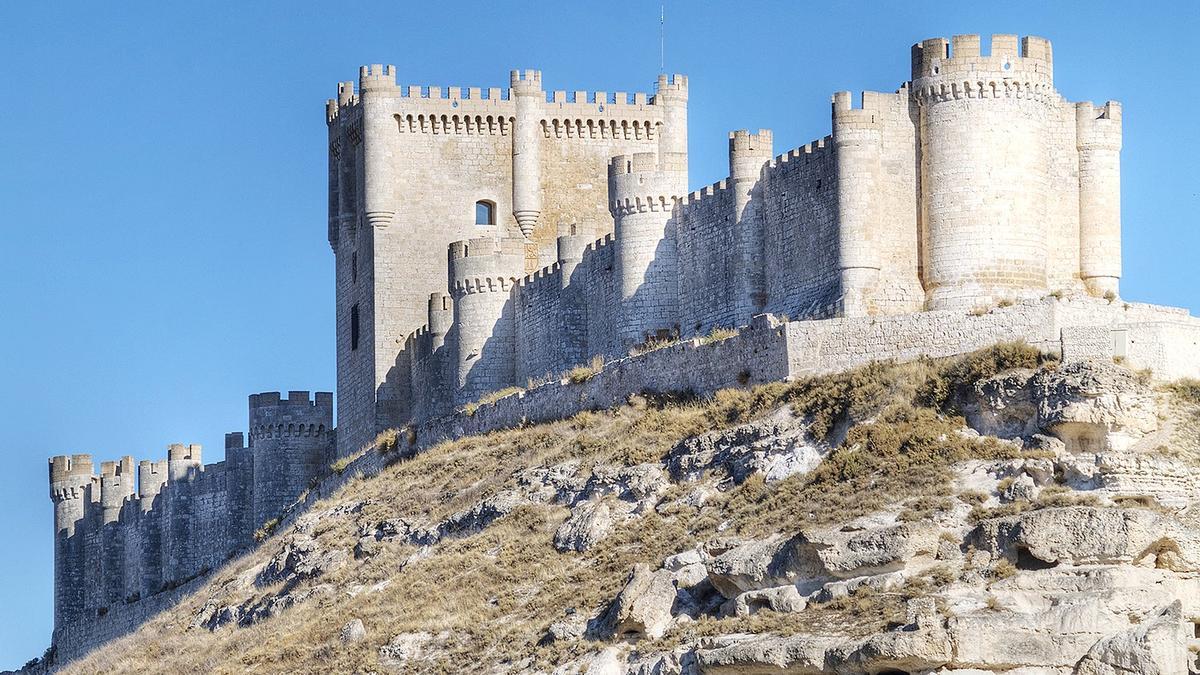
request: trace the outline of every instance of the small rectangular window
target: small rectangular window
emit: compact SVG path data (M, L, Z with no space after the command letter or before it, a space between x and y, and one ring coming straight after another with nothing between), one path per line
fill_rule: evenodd
M352 283L357 283L358 275L358 257L356 251L352 253L352 265L351 263L352 271Z
M360 332L359 323L359 306L356 304L351 307L351 323L350 327L351 339L351 350L358 350Z

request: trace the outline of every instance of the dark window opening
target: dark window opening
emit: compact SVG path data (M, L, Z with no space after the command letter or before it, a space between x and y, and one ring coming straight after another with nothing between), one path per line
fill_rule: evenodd
M351 323L350 327L351 337L351 350L358 350L360 332L359 325L359 306L356 304L351 307Z
M352 279L352 283L357 283L358 273L358 260L357 253L356 251L352 253L351 265Z
M476 225L495 225L495 206L491 201L476 201L475 208L475 221Z

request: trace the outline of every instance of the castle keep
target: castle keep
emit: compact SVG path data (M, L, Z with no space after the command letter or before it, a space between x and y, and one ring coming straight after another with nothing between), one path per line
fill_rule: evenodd
M1051 44L1038 37L994 36L985 56L979 35L927 40L912 47L911 79L894 92L864 92L857 106L848 91L832 96L832 134L776 157L770 130L729 135L729 178L687 194L687 78L662 76L653 95L542 91L540 71L513 71L508 90L397 86L392 66L363 67L357 92L345 82L327 108L330 143L329 238L337 260L338 421L344 451L364 446L382 429L443 415L494 390L543 380L599 354L611 360L648 341L683 338L743 325L763 311L806 319L985 308L1048 294L1116 296L1120 274L1119 154L1121 143L1121 105L1067 102L1054 88ZM477 221L477 205L492 216Z
M172 445L165 461L102 462L96 475L91 455L55 456L49 466L55 528L55 648L65 661L136 627L189 589L192 582L254 542L256 531L277 520L308 488L330 474L330 462L380 462L378 452L357 456L384 429L409 426L415 448L445 438L551 419L618 403L637 391L696 393L850 367L878 359L953 355L1005 340L1023 340L1071 359L1119 357L1162 378L1199 377L1200 322L1181 310L1119 301L1121 105L1067 102L1054 87L1051 45L1043 38L996 35L986 50L978 35L926 40L912 47L911 79L892 92L836 93L831 100L832 134L777 156L769 130L730 133L728 178L688 193L686 76L660 76L652 93L545 91L539 70L512 71L507 89L398 86L393 66L366 66L327 103L329 239L336 261L337 427L330 393L264 393L249 397L249 435L227 434L224 462L202 465L200 446ZM580 382L560 377L563 372L599 358L605 365ZM511 387L523 391L476 407L482 396Z

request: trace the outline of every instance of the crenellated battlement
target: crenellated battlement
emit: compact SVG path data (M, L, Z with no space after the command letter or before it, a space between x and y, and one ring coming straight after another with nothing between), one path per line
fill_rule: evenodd
M93 477L93 458L91 454L56 455L49 460L49 479L51 484L67 481L73 478Z
M803 171L809 164L828 160L832 154L834 146L832 134L830 135L790 150L773 158L767 165L769 171L776 175L785 176L797 171Z
M497 242L489 238L477 238L452 243L449 247L450 288L452 296L456 299L466 295L481 293L508 293L524 273L524 243L519 239L505 239Z
M912 47L912 91L919 100L943 100L963 98L992 98L1007 97L1049 100L1057 96L1053 87L1053 64L1051 43L1043 38L1030 36L1019 39L1014 35L992 35L990 54L982 55L980 35L956 35L949 41L944 38L930 38Z
M706 201L715 197L721 198L725 192L729 189L727 180L723 179L705 187L699 190L694 191L688 194L686 201L689 206L693 206L701 202Z
M173 443L168 446L168 461L175 462L175 461L202 462L202 446L198 444L191 444Z
M372 64L359 67L359 93L365 93L371 91L397 91L395 65Z
M534 288L546 284L553 279L554 285L558 285L562 270L562 265L558 262L554 262L535 271L525 275L517 281L517 285L524 290Z
M746 152L750 153L765 152L770 153L773 146L773 132L769 129L759 129L756 134L744 129L729 132L729 153L736 153Z
M615 156L608 163L610 210L614 217L634 213L671 211L680 200L686 188L686 157L681 157L673 153L651 153Z
M1122 144L1122 105L1116 101L1108 101L1102 106L1097 107L1091 102L1080 102L1075 104L1077 140L1077 148L1081 150L1095 148L1119 150Z
M514 90L523 93L540 92L542 89L542 72L537 69L529 69L521 70L515 69L510 71L510 88Z
M332 392L318 392L310 396L310 391L295 390L289 391L286 398L282 397L280 392L265 392L248 396L252 415L255 409L285 407L292 410L311 410L318 413L327 410L332 410L333 396Z
M653 101L656 106L668 102L685 102L688 97L688 76L680 74L659 74L657 82L656 93Z

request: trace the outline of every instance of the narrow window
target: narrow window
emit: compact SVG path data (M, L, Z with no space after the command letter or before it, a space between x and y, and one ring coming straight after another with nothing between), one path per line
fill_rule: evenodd
M475 219L476 225L482 226L495 224L495 204L489 201L482 200L475 203Z
M357 253L356 251L352 253L351 265L352 269L352 283L357 283L358 273L358 260Z
M360 331L359 326L359 306L356 304L351 307L351 324L350 328L351 334L351 350L357 350L358 348Z

